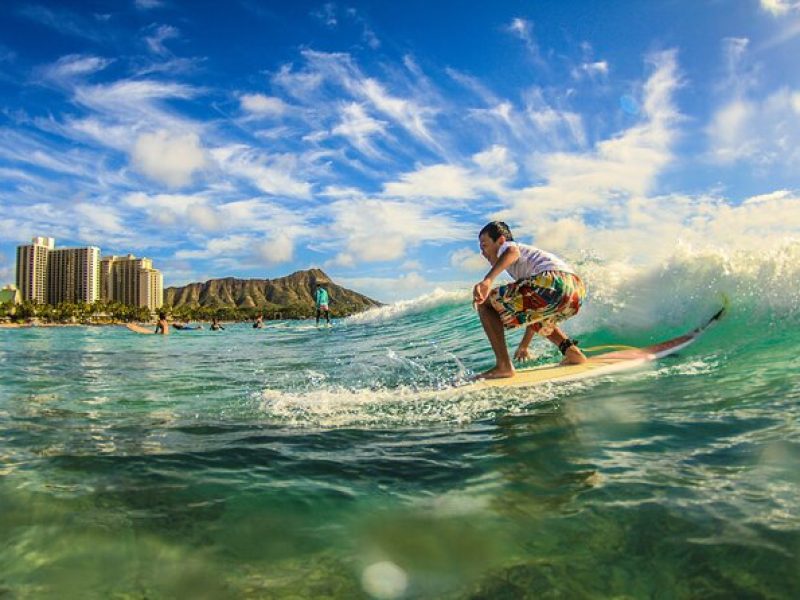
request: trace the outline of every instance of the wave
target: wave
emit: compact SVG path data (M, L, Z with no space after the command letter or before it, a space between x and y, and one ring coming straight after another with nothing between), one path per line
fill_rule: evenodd
M468 393L447 387L447 383L491 365L492 354L477 317L470 309L470 291L435 291L418 298L382 307L349 318L346 323L362 325L340 329L352 353L346 358L335 354L333 376L272 387L258 393L259 412L270 420L301 427L417 426L427 423L457 424L491 417L499 413L530 411L536 404L581 391L580 385L594 385L598 380L577 384L554 384L514 393L506 389ZM584 347L607 344L641 345L666 340L700 325L727 301L730 313L684 354L645 373L637 372L622 377L707 377L722 368L749 369L754 365L794 356L800 335L800 259L800 242L794 241L765 252L694 251L682 246L668 260L651 267L584 261L578 269L590 292L581 313L564 324L567 334L581 338ZM539 364L558 360L557 351L549 342L536 336L532 348ZM520 330L507 334L510 348L520 338Z
M461 305L471 301L471 290L448 291L438 288L432 292L411 300L402 301L392 304L371 309L347 318L345 322L353 324L365 324L380 323L388 321L393 321L402 316L424 313L436 308Z
M570 321L570 327L577 333L583 334L598 330L660 330L667 328L694 326L717 310L722 303L728 302L736 309L754 313L755 318L790 316L800 314L800 240L788 239L762 252L715 249L696 250L679 244L672 256L657 265L642 266L619 262L614 263L588 260L578 264L578 272L587 284L588 296L581 313ZM396 320L401 317L419 315L450 308L468 309L471 299L471 290L448 291L437 289L420 297L373 309L346 319L348 324L378 324Z
M621 264L581 264L581 274L586 281L589 294L585 312L591 315L591 323L584 323L587 329L621 327L651 329L667 326L686 326L711 313L723 302L728 302L734 311L747 314L754 320L797 317L800 312L800 240L787 240L764 252L744 251L727 251L719 249L698 251L681 245L671 257L655 267L633 267Z

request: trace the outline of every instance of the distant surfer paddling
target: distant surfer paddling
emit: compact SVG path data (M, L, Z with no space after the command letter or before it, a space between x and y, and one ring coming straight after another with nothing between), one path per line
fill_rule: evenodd
M556 324L577 314L586 295L584 284L568 263L552 254L531 246L515 242L507 223L494 221L484 226L479 233L480 253L493 265L483 280L473 287L473 300L478 309L483 327L495 355L495 367L477 376L478 379L494 379L514 377L514 368L506 344L504 330L524 326L526 330L514 355L516 361L530 360L529 345L535 334L539 333L558 346L564 357L562 364L579 364L588 360L574 343ZM505 270L516 281L492 289L493 281Z

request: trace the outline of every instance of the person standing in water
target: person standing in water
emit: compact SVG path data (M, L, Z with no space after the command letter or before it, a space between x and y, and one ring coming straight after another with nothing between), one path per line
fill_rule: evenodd
M166 318L166 313L162 311L159 314L159 320L157 323L154 333L156 334L169 335L169 325Z
M496 366L477 377L488 379L513 377L514 369L506 344L504 330L525 326L526 331L514 355L515 360L522 361L531 359L528 347L534 335L538 332L556 345L564 356L563 364L580 364L587 360L576 344L556 324L574 316L579 312L586 293L583 282L570 265L557 256L531 246L515 242L507 223L494 221L487 224L479 233L480 252L492 266L482 281L473 287L473 302L478 308L482 325L495 355ZM493 281L504 269L516 281L492 289Z
M219 322L219 321L217 317L213 317L212 322L210 329L213 331L223 330L225 329Z
M322 285L318 285L315 293L316 315L316 324L318 327L322 313L324 313L327 324L330 325L330 315L329 304L330 298L327 289Z
M253 328L258 329L262 329L263 327L263 315L260 314L254 319Z

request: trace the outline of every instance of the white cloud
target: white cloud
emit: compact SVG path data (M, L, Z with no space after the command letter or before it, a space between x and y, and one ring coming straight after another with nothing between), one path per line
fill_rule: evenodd
M525 104L525 115L533 127L532 135L546 142L548 147L557 148L571 147L575 145L582 146L586 145L586 138L583 128L581 116L571 111L554 108L545 98L541 89L535 88L526 93Z
M78 77L92 74L101 71L114 61L100 57L73 54L59 58L56 62L41 69L42 77L64 84L69 80Z
M534 38L533 31L533 24L531 21L518 17L513 19L510 24L505 27L506 31L523 41L530 55L534 62L540 65L545 65L541 57L539 48Z
M508 148L498 145L494 145L486 150L473 155L472 160L479 168L480 172L486 175L494 177L504 182L508 181L516 176L518 169L516 164L511 157Z
M793 11L800 10L800 2L794 2L787 0L760 0L761 8L775 16L781 16Z
M309 231L305 218L301 213L278 204L256 198L214 204L216 193L210 191L205 194L190 195L180 194L164 194L148 195L140 192L129 194L123 198L124 204L145 213L151 223L161 229L165 227L176 227L186 232L196 229L206 232L225 231L252 233L275 236L280 232L293 232L298 235Z
M677 134L675 126L680 117L673 105L672 94L679 84L674 52L666 52L654 57L655 70L644 86L644 121L610 139L599 142L590 152L542 154L535 157L533 167L547 183L530 187L509 194L512 206L503 214L507 219L539 231L543 219L573 215L602 206L609 210L615 201L624 202L626 198L645 195L651 190L660 172L672 159L671 145Z
M398 269L405 271L415 271L422 270L423 266L421 262L417 260L409 260L400 265Z
M514 18L507 28L511 32L518 36L524 40L530 40L531 36L532 24L527 20L520 18Z
M207 259L221 256L225 257L239 255L253 247L253 237L249 235L243 235L233 235L222 238L211 239L207 241L205 247L201 250L181 250L175 253L175 259Z
M223 237L204 240L204 244L201 248L193 250L181 250L175 253L175 258L179 260L214 260L218 265L233 266L240 268L279 264L291 261L294 257L295 238L300 234L300 230L290 229L262 234L235 234Z
M77 221L78 225L82 226L86 224L90 224L95 227L97 231L103 234L115 234L127 232L127 228L122 224L122 218L116 209L112 207L99 205L95 203L90 204L86 203L79 203L74 206L74 210L78 216Z
M174 135L162 130L154 133L141 134L138 138L132 152L132 161L135 168L151 179L165 184L170 187L182 187L190 183L195 172L205 168L207 164L206 154L197 135L190 133L182 135Z
M470 273L480 272L489 270L490 266L484 257L477 251L467 247L454 251L450 256L450 264L458 270ZM477 245L477 236L476 243Z
M375 157L378 153L371 140L372 136L385 134L387 124L383 121L374 119L367 114L362 104L353 102L342 107L342 121L332 130L332 134L344 136L360 151Z
M432 198L456 200L470 200L487 193L499 195L504 193L506 185L517 173L517 166L510 157L507 148L500 146L493 146L474 155L471 160L475 166L467 167L443 164L421 167L415 171L402 174L399 181L384 183L384 195L401 198Z
M178 38L180 34L177 28L167 25L153 25L147 29L153 32L145 37L145 41L151 52L162 56L170 53L164 44L164 42L170 39Z
M90 86L81 85L74 88L74 101L91 112L87 117L66 117L64 125L55 124L50 121L41 121L37 123L41 128L54 131L64 136L84 141L88 138L106 147L110 147L123 152L130 152L132 147L142 134L147 134L159 130L199 135L205 126L197 122L189 120L166 106L164 100L191 99L200 91L195 88L180 84L147 80L122 80L109 84Z
M415 271L395 277L337 277L336 281L351 289L355 289L371 298L384 302L394 302L413 299L436 288L453 287L438 281L430 281ZM464 287L459 282L458 287Z
M211 153L219 165L222 172L247 180L264 193L276 196L286 196L295 198L306 199L311 198L311 184L300 180L294 175L299 168L297 157L289 154L277 155L266 155L246 146L240 145L214 149Z
M7 283L15 283L16 267L9 264L4 254L0 254L0 287L4 287Z
M791 168L800 164L800 92L782 88L760 101L745 99L734 100L721 107L714 115L708 129L710 159L723 165L746 161L758 166L783 165Z
M388 93L380 83L373 79L368 79L360 84L360 91L374 106L377 110L382 112L408 131L417 139L429 145L437 146L429 127L429 120L433 118L436 112L433 108L423 106L415 102L394 96Z
M266 264L277 264L292 261L294 254L294 239L286 232L280 233L269 239L261 243L258 248L258 255Z
M245 111L254 115L263 116L276 117L281 116L286 113L288 106L282 99L261 94L243 94L240 98L241 107Z
M421 89L412 89L406 98L390 92L383 83L374 78L366 77L354 63L350 55L343 53L327 53L307 50L302 53L308 64L307 70L299 73L293 73L289 70L282 69L276 80L282 83L288 82L288 88L290 92L309 101L314 97L309 95L308 82L314 82L314 91L323 80L340 86L355 99L369 104L376 111L410 134L417 141L432 149L440 151L439 144L432 132L433 120L439 111L435 107L426 105L420 101L420 96L427 97Z
M596 61L592 62L586 62L582 63L577 67L573 69L572 74L573 78L579 80L585 77L592 79L599 77L604 77L608 75L609 71L609 66L607 61Z
M788 190L779 190L766 194L758 195L747 198L741 203L744 205L749 204L768 203L774 201L784 200L792 196L792 192Z
M401 175L400 181L385 183L384 188L384 193L390 196L404 198L429 198L458 199L465 200L477 197L478 192L468 170L458 166L441 164L421 168L416 171Z
M273 83L285 89L287 93L296 98L303 101L311 101L323 82L324 78L323 74L314 70L294 71L292 65L283 65L278 72L272 78Z
M408 248L424 243L443 243L466 236L466 228L445 215L435 213L421 206L409 202L369 199L338 200L329 207L333 218L331 229L335 242L331 247L338 250L338 264L349 265L365 262L396 260L403 257Z

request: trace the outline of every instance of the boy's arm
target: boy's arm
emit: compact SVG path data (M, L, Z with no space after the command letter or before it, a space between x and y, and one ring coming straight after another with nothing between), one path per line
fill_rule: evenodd
M512 245L502 254L481 282L474 287L473 294L474 302L481 304L487 299L492 284L495 278L499 275L517 260L520 256L520 252L518 246Z
M535 334L533 326L529 324L526 328L522 338L514 355L514 359L520 361L530 360L532 357L528 349L531 342Z

